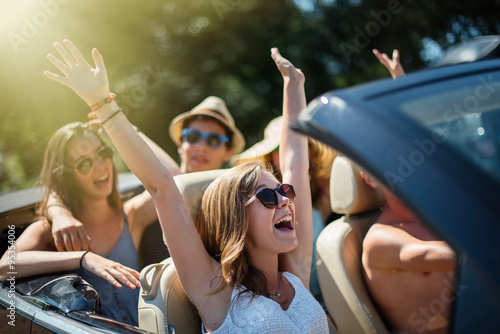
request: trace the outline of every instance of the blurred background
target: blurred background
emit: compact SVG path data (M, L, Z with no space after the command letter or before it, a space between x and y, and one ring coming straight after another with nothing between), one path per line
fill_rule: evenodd
M43 76L43 70L57 71L46 58L46 54L55 52L52 44L66 38L74 42L90 63L90 50L96 46L104 57L112 89L130 121L166 150L174 159L178 160L177 150L168 135L168 125L175 116L190 109L211 94L224 98L247 140L247 147L261 139L264 126L280 113L282 101L282 80L270 56L270 49L275 46L306 74L306 91L308 102L323 92L391 76L372 54L373 47L391 55L394 48L400 49L403 66L409 72L424 68L440 60L444 50L470 38L500 33L500 0L467 1L325 0L151 0L144 1L92 0L0 0L0 94L2 101L0 128L0 193L36 185L46 145L54 130L71 121L85 121L89 108L68 88L51 81Z

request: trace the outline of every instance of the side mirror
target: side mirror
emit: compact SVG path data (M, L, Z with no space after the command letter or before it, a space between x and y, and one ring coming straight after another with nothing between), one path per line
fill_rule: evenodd
M46 275L40 275L21 279L16 282L16 291L28 297L35 302L44 306L51 306L60 310L66 314L75 311L81 311L100 314L101 310L99 296L96 290L88 283L75 273L61 273Z

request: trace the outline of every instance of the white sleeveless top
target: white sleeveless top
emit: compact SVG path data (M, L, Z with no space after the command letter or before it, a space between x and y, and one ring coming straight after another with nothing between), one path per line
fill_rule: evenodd
M234 288L232 294L232 303L226 318L223 323L214 333L288 333L286 334L295 333L299 334L310 333L329 333L326 315L322 307L305 287L300 279L292 273L283 272L284 277L290 282L295 291L294 297L287 310L283 310L279 304L269 298L259 295L252 299L245 293L237 298L239 292L246 289L243 287L240 289ZM202 334L206 332L202 323Z

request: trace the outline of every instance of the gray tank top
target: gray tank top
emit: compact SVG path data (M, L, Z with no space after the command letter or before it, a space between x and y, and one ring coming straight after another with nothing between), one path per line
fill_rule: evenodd
M73 271L94 287L99 294L102 308L103 315L116 320L122 322L136 326L138 325L138 304L139 288L131 289L125 286L121 288L116 288L107 281L84 270L79 269ZM125 214L122 212L124 220L124 227L120 238L115 247L108 253L99 255L133 269L138 270L138 253L134 245Z

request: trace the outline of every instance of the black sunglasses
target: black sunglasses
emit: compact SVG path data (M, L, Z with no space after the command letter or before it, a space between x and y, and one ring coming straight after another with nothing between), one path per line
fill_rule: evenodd
M200 142L203 139L205 139L208 146L214 148L218 148L225 143L229 143L229 138L223 135L215 133L204 133L194 129L183 129L182 131L183 139L189 143L192 144Z
M278 188L273 189L269 188L265 188L259 191L246 202L245 207L252 203L255 199L259 199L260 202L267 208L271 209L275 208L278 204L278 198L276 192L277 192L283 196L288 198L291 202L295 202L296 196L293 186L288 184L283 184Z
M103 162L107 159L112 159L114 151L112 147L107 146L103 146L96 150L93 157L90 155L86 155L81 157L76 160L75 170L82 175L86 175L90 173L90 172L94 166L94 158L99 160L99 161Z

